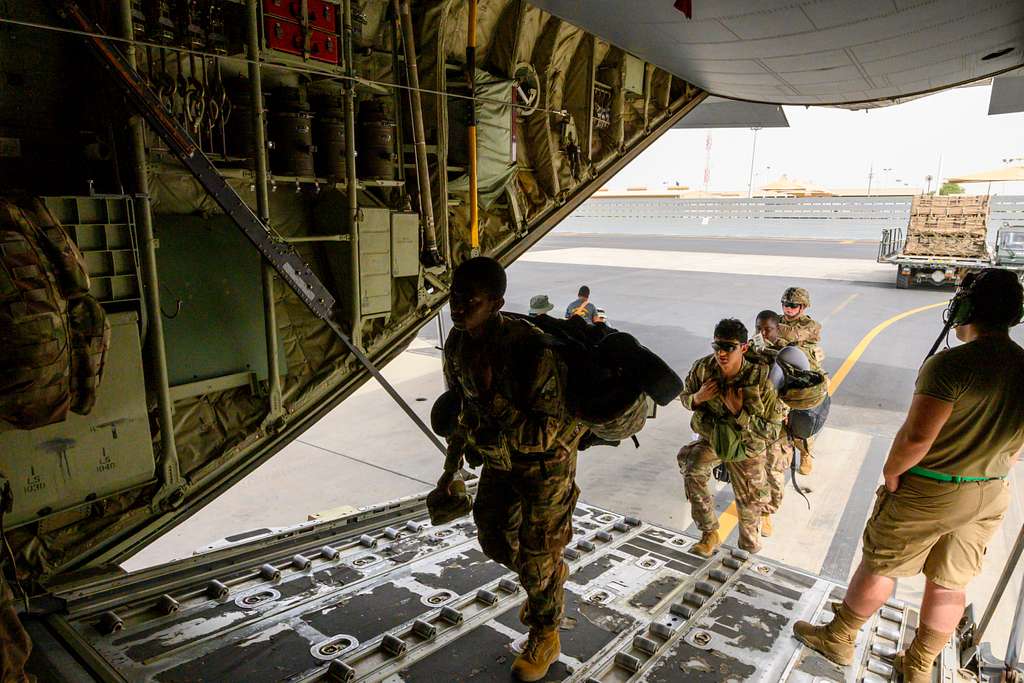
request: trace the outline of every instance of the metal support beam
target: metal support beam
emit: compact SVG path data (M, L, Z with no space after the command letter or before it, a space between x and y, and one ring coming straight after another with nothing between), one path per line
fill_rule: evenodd
M359 217L355 121L356 100L353 40L353 32L351 0L343 0L343 55L347 79L345 83L343 110L345 123L347 202L347 219L351 237L350 261L351 279L351 338L354 347L362 347L361 280L360 274L359 233L358 229Z
M260 47L259 42L259 9L257 0L247 0L247 50L249 59L248 68L252 102L251 115L254 161L254 181L259 219L267 226L270 222L267 155L261 69L259 62ZM269 400L268 421L276 419L283 411L283 406L280 365L278 357L278 340L275 303L274 268L264 259L261 264L261 274L266 352L267 356Z
M426 266L436 266L442 263L437 244L429 166L427 156L418 67L413 24L409 0L393 0L394 11L399 15L404 49L405 62L411 107L412 129L419 189L419 209L423 223L423 253L421 257Z
M156 251L148 178L144 123L141 116L131 116L129 124L132 144L136 190L135 209L139 231L141 273L148 324L146 347L156 389L161 446L159 468L161 485L152 502L155 509L182 485L182 480L174 433L173 404L170 394L167 359L161 309ZM134 38L130 0L120 0L121 33L125 38ZM130 67L137 70L137 61L134 44L127 43L126 60Z

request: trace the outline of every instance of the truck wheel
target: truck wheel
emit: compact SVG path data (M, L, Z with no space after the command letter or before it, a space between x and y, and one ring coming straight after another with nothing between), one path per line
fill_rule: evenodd
M913 280L913 271L903 275L902 269L897 269L896 286L899 289L907 289L911 288Z

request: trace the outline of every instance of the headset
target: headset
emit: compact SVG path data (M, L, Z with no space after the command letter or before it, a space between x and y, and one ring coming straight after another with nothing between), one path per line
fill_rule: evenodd
M964 277L958 289L943 313L944 325L943 329L925 359L934 355L943 340L951 329L972 322L975 316L977 307L974 300L979 282L985 281L993 277L992 273L999 272L1000 269L988 268L978 272L971 272ZM1008 323L1009 327L1017 326L1024 318L1024 306L1021 311Z

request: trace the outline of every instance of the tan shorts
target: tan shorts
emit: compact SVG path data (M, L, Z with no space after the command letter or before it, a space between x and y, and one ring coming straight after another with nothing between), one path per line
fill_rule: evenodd
M934 583L949 589L962 589L979 573L986 547L1003 519L1010 500L1008 484L1005 480L960 483L942 482L913 475L904 475L896 492L891 494L883 485L876 493L876 503L863 535L863 561L867 569L875 574L890 577L910 577L922 572Z

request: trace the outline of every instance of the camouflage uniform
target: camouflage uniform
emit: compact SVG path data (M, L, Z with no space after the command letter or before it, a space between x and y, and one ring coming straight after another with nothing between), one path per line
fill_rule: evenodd
M543 345L542 333L528 322L497 315L479 341L456 329L448 337L444 351L444 374L449 387L460 392L463 400L456 433L451 437L444 470L457 471L464 456L477 456L484 462L473 512L478 529L478 540L485 555L517 572L528 597L524 617L527 625L542 632L558 628L564 605L563 585L568 572L563 570L562 552L572 537L572 515L579 493L575 480L577 442L586 429L567 413L565 395L567 369L552 350Z
M730 474L739 516L740 547L752 550L759 549L760 519L769 503L770 497L766 475L767 448L779 438L780 426L785 409L768 378L769 366L743 359L739 373L727 382L712 354L697 361L690 370L680 397L684 407L693 411L691 427L701 438L682 448L677 457L695 525L704 533L718 530L718 521L714 511L713 498L708 484L714 467L720 462L709 441L716 423L725 420L740 430L746 458L725 463ZM718 379L720 388L739 387L743 395L743 407L737 416L730 415L721 395L693 407L693 396L707 379Z
M821 336L821 324L802 313L797 319L788 321L783 318L779 325L779 338L775 345L781 348L791 344L798 346L808 357L812 370L824 372L822 365L825 355L819 343ZM799 451L809 457L813 457L812 448L814 437L807 439L795 439L794 443Z
M14 595L5 577L0 574L0 682L5 683L34 683L36 677L25 673L25 669L32 647L31 641L17 614Z
M821 325L806 314L802 314L793 320L782 319L779 324L779 336L774 345L779 348L783 348L788 345L795 344L807 355L813 370L822 371L822 366L825 356L824 352L820 345L821 335Z
M0 335L3 339L6 364L0 365L0 424L23 429L32 429L64 420L69 411L87 415L93 407L110 339L110 327L102 308L89 293L89 282L84 257L49 210L38 200L16 203L0 197Z
M821 336L821 325L806 315L806 309L810 307L811 301L809 293L806 289L799 287L789 287L783 292L782 301L805 306L799 316L793 319L787 319L784 315L779 324L779 337L774 344L778 349L793 344L805 352L813 370L821 371L824 358L824 353L820 346Z
M785 488L785 474L791 463L793 455L792 446L784 427L780 429L779 438L769 444L766 454L766 476L770 494L769 501L764 511L768 515L775 514L781 506ZM759 351L751 349L746 352L745 359L756 364L764 364L770 369L776 360L778 351L774 347ZM780 398L780 417L784 418L789 409Z
M788 438L783 432L780 438L771 443L767 451L766 466L767 481L769 488L769 501L764 510L765 514L774 515L781 506L785 488L785 475L790 466L794 453Z
M821 337L821 324L809 317L805 311L796 318L788 321L784 316L779 324L779 338L774 345L780 348L793 344L799 347L808 357L812 370L823 372L824 352L820 345ZM809 307L811 302L808 290L798 287L791 287L784 290L783 299ZM808 463L802 463L802 467L809 464L814 438L806 439L794 439L794 445L808 459ZM805 474L810 470L802 470Z

